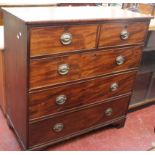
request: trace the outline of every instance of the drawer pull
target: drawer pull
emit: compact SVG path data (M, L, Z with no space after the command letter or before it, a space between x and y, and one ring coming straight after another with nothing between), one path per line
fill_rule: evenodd
M112 108L108 108L107 110L106 108L105 115L107 116L111 116L113 111Z
M60 75L64 75L68 74L69 70L69 65L65 64L63 64L58 67L58 72Z
M111 91L116 91L118 88L118 84L116 83L111 84L111 88L110 86Z
M54 132L61 132L63 130L64 126L62 123L58 123L54 125L53 128Z
M56 99L56 104L58 105L62 105L66 102L67 98L65 95L59 95Z
M61 35L60 40L63 45L67 45L71 44L72 40L72 34L68 33L65 33Z
M125 59L123 56L120 56L116 57L116 64L118 65L122 65L124 63Z
M127 40L129 36L129 32L127 30L123 30L120 35L121 39L123 40Z

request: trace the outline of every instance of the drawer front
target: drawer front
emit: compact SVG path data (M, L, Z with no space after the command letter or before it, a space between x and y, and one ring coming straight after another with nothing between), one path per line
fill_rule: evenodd
M31 60L30 67L30 89L34 89L38 87L44 87L50 85L78 80L105 74L112 73L129 69L137 67L140 61L141 55L141 47L136 47L132 48L116 49L108 50L104 50L98 51L79 54L76 54L65 56L53 58L41 59L35 60Z
M95 48L96 42L97 25L89 25L85 26L76 26L56 27L48 27L32 28L30 31L30 46L31 56L33 57L35 56L48 55L60 53L68 52L76 50L89 49Z
M97 125L102 124L113 119L120 117L125 115L128 107L129 97L123 97L123 98L115 100L110 102L102 103L98 105L87 108L82 110L69 113L63 114L53 118L40 121L29 125L29 145L31 146L36 145L41 143L45 143L49 141L53 141L59 138L62 138L69 135L78 133L83 130L91 127L95 127Z
M122 45L129 44L143 43L145 38L146 33L148 28L148 24L143 22L136 22L132 23L114 23L104 24L101 26L101 30L99 43L99 47L110 46Z
M134 80L136 73L137 72L131 72L123 74L115 75L107 77L103 77L91 80L88 80L83 82L75 83L70 85L66 85L54 88L53 88L43 91L34 92L29 94L29 115L30 119L34 119L64 111L73 108L77 108L77 106L89 105L89 104L104 100L105 99L112 97L130 92L132 89Z

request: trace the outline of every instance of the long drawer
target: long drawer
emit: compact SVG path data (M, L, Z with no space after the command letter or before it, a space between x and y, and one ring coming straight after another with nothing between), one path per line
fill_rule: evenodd
M81 26L74 26L48 27L44 27L32 28L30 31L30 49L31 57L44 55L48 55L61 53L74 51L77 50L88 49L92 49L96 47L96 41L97 29L97 25L83 25Z
M124 45L139 44L143 44L144 42L145 36L146 38L146 33L148 28L148 24L145 22L129 22L131 23L125 22L118 23L120 22L116 23L110 23L102 24L101 29L99 44L99 47L115 46L120 45Z
M46 143L50 141L54 141L57 139L64 138L64 137L76 134L82 132L82 131L110 121L112 122L113 119L118 118L125 115L125 114L127 110L129 100L129 96L118 99L112 101L98 104L98 105L93 106L86 109L82 109L82 110L63 114L53 118L40 121L33 123L29 125L29 145L31 146L36 145L42 143Z
M65 85L45 90L35 92L31 92L29 95L29 115L31 120L34 119L64 111L73 108L78 108L78 106L82 106L101 101L108 98L127 93L131 91L136 73L137 72L130 72L126 73L123 73L116 75L98 78L72 84Z
M112 73L123 71L131 68L135 68L139 65L141 53L141 47L131 47L129 48L125 48L106 50L96 51L92 52L75 54L57 57L48 58L31 60L30 65L30 89L33 89L46 86L69 82L77 80L82 79L93 77L100 75Z

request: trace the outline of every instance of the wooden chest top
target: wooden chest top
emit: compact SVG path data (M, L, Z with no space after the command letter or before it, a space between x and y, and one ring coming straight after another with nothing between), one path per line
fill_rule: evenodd
M59 21L60 23L64 22L80 22L85 21L89 22L96 21L94 22L101 21L106 21L117 20L128 19L132 20L137 19L142 19L146 18L149 19L149 16L147 15L142 15L142 14L129 11L120 9L115 7L96 7L91 6L87 7L40 7L36 8L32 7L20 8L3 8L3 10L7 11L7 12L12 14L18 18L29 24L32 23L38 23L42 22L49 23L55 23L56 21L57 25Z

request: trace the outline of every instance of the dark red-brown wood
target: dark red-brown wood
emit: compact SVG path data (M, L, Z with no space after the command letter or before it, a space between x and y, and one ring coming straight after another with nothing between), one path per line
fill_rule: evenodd
M81 25L83 26L78 26L52 27L48 27L32 28L30 34L31 32L30 43L30 47L31 55L32 57L37 56L54 54L58 53L62 53L66 52L71 51L86 49L91 49L95 48L96 44L96 37L97 29L97 25L88 25L85 26ZM65 33L70 33L72 36L71 43L68 45L63 45L60 40L61 36Z
M31 60L30 67L30 89L33 89L47 86L54 85L60 83L68 82L77 80L84 79L101 75L114 73L123 71L134 68L137 68L139 64L141 56L141 47L133 47L129 48L125 48L106 50L94 51L85 53L81 53L63 56L58 57L54 57L42 59ZM60 75L58 71L59 66L63 64L67 64L69 66L69 70L68 74L64 75ZM117 56L123 56L125 60L123 64L121 65L117 65L116 60Z
M108 98L113 97L130 92L132 90L133 84L135 78L136 72L128 72L124 74L120 74L108 77L103 77L91 80L89 80L82 82L72 84L68 85L65 85L58 87L46 90L47 91L39 91L35 93L30 93L29 106L29 113L30 119L33 119L45 116L51 114L53 114L74 108L74 109L80 106L87 105L104 100ZM60 95L65 95L67 98L66 102L62 105L57 105L56 102L56 98ZM116 91L112 91L110 86L114 83L118 83L118 88Z
M68 136L74 134L78 134L84 130L98 126L109 121L109 124L114 119L124 116L126 112L128 107L129 97L124 97L120 99L119 99L109 102L101 103L97 105L93 106L89 108L78 111L75 111L71 113L67 113L57 116L59 117L54 117L50 119L48 119L31 124L30 123L29 132L30 132L29 137L29 142L30 146L33 146L39 144L51 142L60 139L58 138L64 139ZM63 123L64 127L64 128L61 132L57 133L53 131L53 128L56 123ZM106 117L105 112L108 108L112 108L112 112L111 116L107 116Z
M148 28L148 24L145 22L136 22L130 23L126 22L123 22L119 23L114 23L104 24L101 26L101 30L99 43L99 47L109 46L126 45L141 43L141 44L143 43L146 36L146 33ZM120 36L120 35L123 30L127 30L129 34L129 38L125 40L122 40Z
M28 146L27 139L28 139L27 134L27 117L28 119L27 110L28 107L27 102L27 73L28 75L27 66L27 60L28 62L27 55L27 31L26 27L23 22L12 16L5 13L4 14L4 29L5 41L4 39L5 45L4 59L5 63L5 75L6 93L7 115L8 119L13 126L15 130L16 134L19 139L22 146L25 150ZM17 36L17 34L18 36L20 31L21 35L18 40Z

